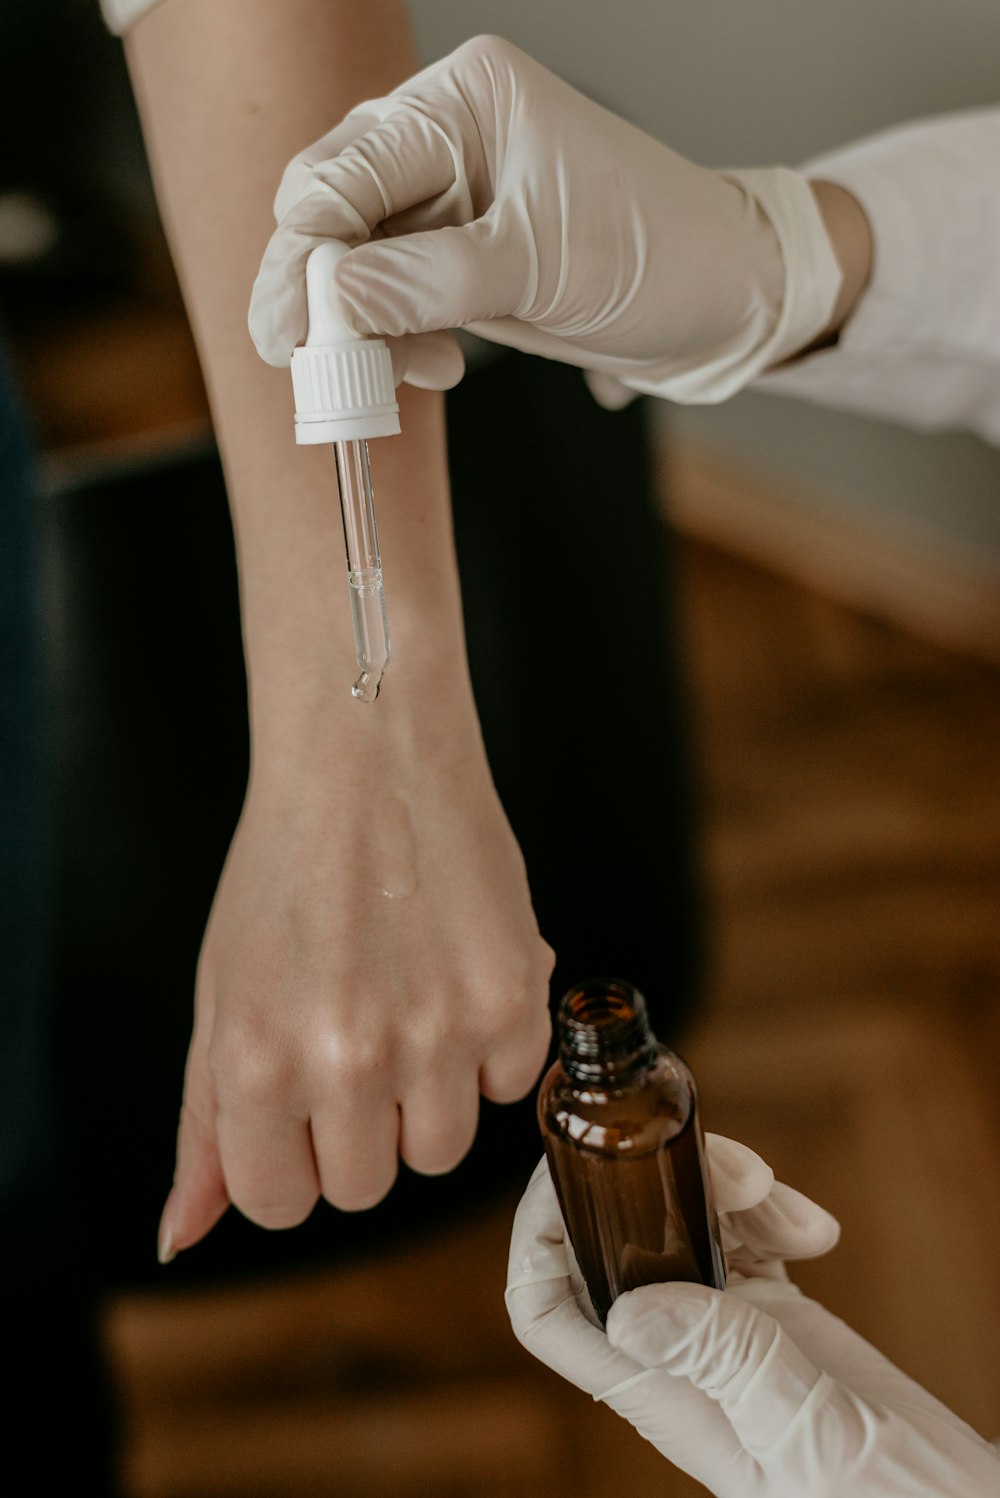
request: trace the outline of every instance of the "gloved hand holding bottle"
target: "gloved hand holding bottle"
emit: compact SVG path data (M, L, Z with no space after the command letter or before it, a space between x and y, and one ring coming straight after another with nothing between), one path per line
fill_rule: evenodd
M561 1217L545 1162L536 1169L514 1220L506 1298L515 1333L532 1354L625 1418L668 1459L722 1498L982 1498L1000 1491L1000 1459L995 1448L823 1307L803 1296L788 1279L784 1261L821 1255L835 1244L839 1231L835 1220L817 1205L778 1181L760 1158L734 1141L708 1135L708 1155L730 1273L725 1293L687 1282L645 1286L618 1297L608 1316L606 1334L588 1317L583 1287L567 1252Z
M485 337L586 368L607 389L610 382L683 401L718 401L834 329L860 284L858 274L843 275L828 232L829 213L843 214L852 199L830 184L824 206L804 176L782 168L720 174L695 165L583 96L507 42L477 37L384 98L359 105L340 125L288 165L275 204L279 225L266 251L251 306L250 327L259 351L270 363L285 364L305 333L304 262L312 246L328 237L359 247L336 267L336 287L359 333L407 338L397 372L419 384L445 386L459 378L461 362L433 331L468 325Z

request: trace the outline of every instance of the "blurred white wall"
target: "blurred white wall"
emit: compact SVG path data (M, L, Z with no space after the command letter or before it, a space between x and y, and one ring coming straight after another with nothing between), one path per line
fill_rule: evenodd
M995 0L670 0L410 0L422 55L428 62L479 31L504 34L587 92L694 159L716 165L795 163L821 150L906 118L1000 100L1000 4ZM661 408L670 431L816 491L826 503L871 516L879 529L1000 563L1000 453L965 435L927 436L859 417L820 411L789 400L747 393L722 408Z

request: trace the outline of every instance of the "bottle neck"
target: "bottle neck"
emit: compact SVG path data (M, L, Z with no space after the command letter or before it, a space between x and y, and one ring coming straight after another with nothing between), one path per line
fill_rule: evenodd
M597 979L574 987L562 999L557 1018L559 1057L564 1070L572 1082L605 1090L613 1090L633 1085L655 1061L659 1047L650 1027L644 999L637 989L623 980Z

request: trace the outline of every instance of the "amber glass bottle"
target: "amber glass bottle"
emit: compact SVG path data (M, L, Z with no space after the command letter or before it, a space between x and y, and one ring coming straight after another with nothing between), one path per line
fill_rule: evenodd
M621 980L597 980L572 988L562 1000L558 1016L559 1057L543 1080L538 1101L539 1119L551 1172L567 1229L595 1309L603 1323L616 1296L641 1284L671 1280L696 1281L722 1290L725 1284L724 1260L708 1174L694 1078L680 1058L657 1041L650 1028L643 998L635 988Z

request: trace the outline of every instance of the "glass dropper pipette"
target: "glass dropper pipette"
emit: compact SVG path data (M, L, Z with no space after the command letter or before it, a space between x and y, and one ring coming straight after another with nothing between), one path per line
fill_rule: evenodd
M357 662L361 672L352 689L352 696L368 703L378 696L381 681L391 657L386 608L372 490L367 441L355 440L334 443L344 532Z
M333 274L335 265L348 251L347 245L327 240L312 251L306 265L308 332L305 345L294 350L291 367L296 404L296 441L301 444L332 443L336 462L359 677L351 690L354 698L373 703L391 655L368 450L368 439L400 433L390 351L383 340L358 336L339 313Z

